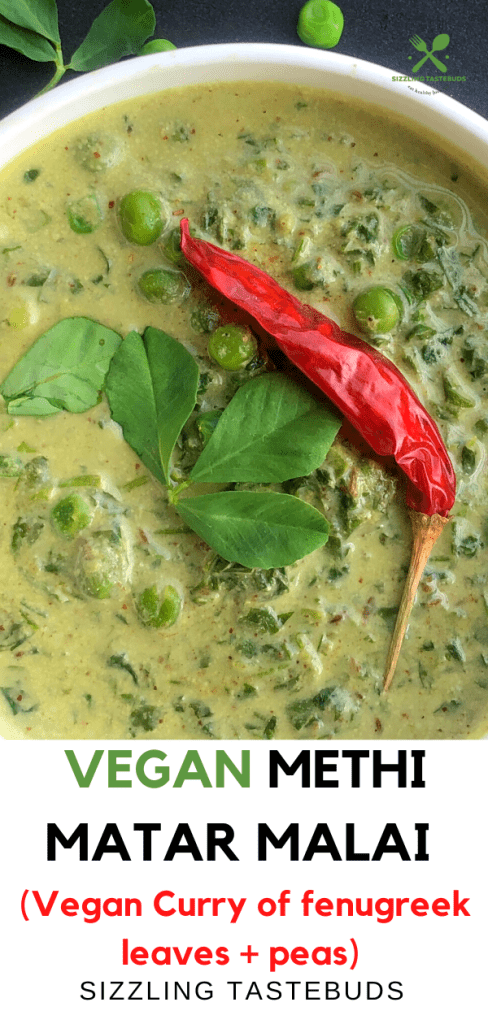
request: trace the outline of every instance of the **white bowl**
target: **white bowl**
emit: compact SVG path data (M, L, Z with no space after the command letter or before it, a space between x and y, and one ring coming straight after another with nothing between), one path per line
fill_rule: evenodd
M259 43L210 45L171 51L133 59L81 76L26 104L0 122L0 168L22 152L52 132L87 114L117 102L177 86L226 81L274 81L321 88L381 107L413 122L412 126L437 136L432 141L455 156L458 161L466 163L486 181L488 177L488 121L450 97L435 91L427 85L392 80L398 75L390 69L340 54L293 46Z
M455 147L483 168L488 167L488 121L455 100L423 84L394 81L396 72L374 64L339 54L293 46L259 43L209 45L170 51L129 60L80 77L28 103L0 122L0 167L41 138L86 114L116 102L175 86L220 81L267 80L319 87L377 105L410 119L421 127L437 134L449 149Z

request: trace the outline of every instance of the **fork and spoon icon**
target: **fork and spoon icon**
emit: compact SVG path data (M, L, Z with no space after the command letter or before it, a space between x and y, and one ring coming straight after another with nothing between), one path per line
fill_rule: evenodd
M447 67L438 58L434 56L434 52L442 50L448 46L450 39L448 34L443 33L436 36L433 41L431 50L429 51L426 43L417 35L412 36L409 41L416 50L426 55L413 67L412 72L416 73L429 58L440 71L447 72Z

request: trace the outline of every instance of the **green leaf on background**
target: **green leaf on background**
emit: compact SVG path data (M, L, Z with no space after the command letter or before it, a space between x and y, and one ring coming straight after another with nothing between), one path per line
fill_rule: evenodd
M341 425L341 421L305 389L280 373L271 373L256 378L239 389L223 413L212 436L191 472L191 480L202 482L280 482L296 477L307 475L321 465Z
M312 506L293 496L274 492L225 491L188 498L181 498L176 505L178 512L188 525L212 548L224 558L251 568L269 569L291 564L325 544L328 538L328 524L324 517Z
M113 0L94 21L87 35L70 60L69 67L74 70L84 72L98 69L131 54L137 53L155 29L156 21L153 6L146 0Z
M0 0L0 15L15 25L32 31L55 43L60 43L58 24L58 14L56 0ZM12 45L10 42L5 45Z
M137 53L138 56L167 51L176 49L176 46L167 39L154 39L147 42Z
M20 27L8 21L0 15L0 43L17 51L30 59L40 62L56 61L56 52L52 44L46 39L36 33Z
M121 425L127 443L135 450L149 470L163 483L169 483L169 468L171 455L178 436L195 405L199 374L197 363L181 343L158 329L147 328L143 338L136 332L131 332L123 341L111 364L106 383L106 392L113 419Z
M82 317L63 319L39 338L19 361L0 386L0 392L6 401L9 414L38 416L51 415L62 409L72 412L83 412L96 404L103 386L111 358L121 342L120 335L95 321Z

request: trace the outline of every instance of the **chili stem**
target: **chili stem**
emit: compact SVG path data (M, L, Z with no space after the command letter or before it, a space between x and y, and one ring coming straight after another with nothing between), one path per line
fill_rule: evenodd
M431 516L408 509L412 525L413 543L410 564L389 648L384 677L384 693L388 690L391 684L414 601L419 583L433 547L449 519L436 514Z

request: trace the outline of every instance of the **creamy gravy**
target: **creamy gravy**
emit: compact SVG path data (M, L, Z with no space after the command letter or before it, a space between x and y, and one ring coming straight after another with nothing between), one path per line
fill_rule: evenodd
M488 727L488 585L485 466L488 294L483 188L452 160L397 124L318 92L282 85L235 85L177 90L106 109L62 131L24 154L4 172L0 181L0 380L38 336L63 317L85 315L123 334L155 325L182 340L201 361L200 410L223 407L241 380L207 360L206 314L221 313L217 300L188 272L192 292L181 304L150 304L136 288L141 273L156 266L169 266L165 242L183 214L203 235L261 265L288 288L357 334L351 301L373 282L395 288L405 307L398 329L374 341L403 371L442 430L458 473L458 498L452 522L437 545L422 582L391 693L381 694L383 666L410 550L410 534L401 491L394 480L341 442L335 444L318 478L294 482L288 489L318 506L332 525L331 543L281 573L245 573L216 559L197 536L184 531L164 492L123 439L105 401L83 414L40 418L0 416L0 451L14 475L0 478L3 528L0 539L0 708L2 735L15 738L454 738L481 736ZM161 240L147 247L128 244L117 227L118 199L134 189L151 189L162 196L165 225ZM138 616L134 595L150 585L175 588L183 608L174 626L152 630ZM72 542L55 535L50 511L67 492L83 494L93 509L92 523ZM420 224L433 258L398 259L391 242L399 226ZM79 234L70 229L66 209L87 198L98 207L101 222L92 233ZM98 595L85 586L87 562L110 561L111 592ZM178 448L182 473L194 459L200 440L190 423ZM422 271L439 278L439 285L421 299ZM98 483L65 485L79 476L100 477Z

